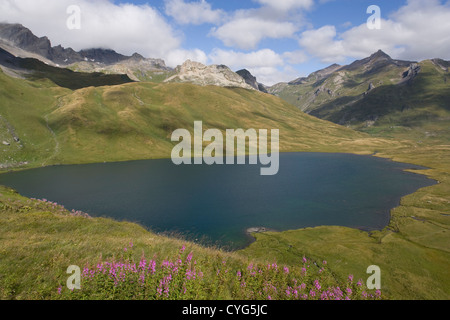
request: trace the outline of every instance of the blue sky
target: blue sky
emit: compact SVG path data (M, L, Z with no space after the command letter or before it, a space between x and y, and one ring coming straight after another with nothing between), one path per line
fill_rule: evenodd
M447 0L208 0L0 0L0 21L22 23L39 36L47 35L54 45L61 45L79 50L91 47L107 47L124 54L138 52L147 57L164 59L167 65L173 67L189 59L208 64L225 64L235 71L246 67L263 83L270 85L278 82L293 80L334 63L344 64L366 57L380 49L397 59L420 60L437 57L450 60L450 6ZM80 9L80 28L70 31L66 26L67 14L66 10L69 5L77 5ZM370 29L367 25L367 19L372 15L367 13L369 5L377 5L381 11L381 29Z

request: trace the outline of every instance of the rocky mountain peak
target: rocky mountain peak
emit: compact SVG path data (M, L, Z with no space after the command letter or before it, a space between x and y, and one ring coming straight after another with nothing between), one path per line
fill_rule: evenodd
M392 58L387 54L380 49L376 53L372 54L369 58L372 60L377 59L383 59L392 60Z
M240 87L254 90L254 88L248 84L246 82L242 77L224 65L211 65L207 66L199 62L187 60L181 65L176 68L177 74L165 80L165 82L187 82L202 86L211 85L226 87Z
M51 44L49 39L45 36L40 38L36 36L27 28L20 24L14 24L0 23L0 38L6 41L10 44L24 50L32 52L40 55L47 59L51 59Z

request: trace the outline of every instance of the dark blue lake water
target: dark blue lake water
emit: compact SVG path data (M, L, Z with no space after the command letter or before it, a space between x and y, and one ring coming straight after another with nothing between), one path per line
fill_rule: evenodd
M93 216L102 216L139 223L157 232L178 232L189 238L205 241L234 249L244 247L252 241L245 230L252 227L264 227L280 231L325 225L336 225L371 230L384 228L390 221L390 210L399 204L400 198L421 188L436 183L425 176L402 171L406 169L419 169L420 167L368 156L344 154L308 153L281 153L280 158L280 168L278 174L273 176L260 176L260 165L188 165L176 166L169 160L151 160L100 164L55 166L4 174L0 175L0 184L13 187L23 195L36 198L45 198L62 204L69 209L83 210Z

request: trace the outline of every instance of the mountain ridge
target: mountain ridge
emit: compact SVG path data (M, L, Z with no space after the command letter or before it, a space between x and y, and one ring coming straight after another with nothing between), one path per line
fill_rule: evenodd
M21 24L16 24L0 23L0 38L21 49L29 52L37 54L51 61L56 64L64 66L68 66L74 63L86 61L87 62L95 62L107 65L118 63L129 59L138 57L146 59L136 53L131 56L125 56L111 49L105 48L96 48L84 49L77 52L71 48L65 48L60 45L52 46L51 42L46 36L38 38L32 31ZM162 59L149 59L152 60L157 60L161 65Z
M163 81L166 82L187 82L202 86L213 85L223 87L239 87L251 90L259 90L248 84L246 80L240 75L232 71L226 65L209 65L207 66L199 62L188 60L175 69L176 74Z
M19 24L0 23L0 47L14 55L21 58L35 58L51 66L67 68L73 71L82 72L97 72L109 74L126 74L132 81L146 81L167 82L174 81L189 82L200 85L234 86L252 89L253 85L248 85L244 77L238 76L227 67L223 65L204 66L199 63L195 62L196 71L194 71L194 64L189 60L178 66L174 69L167 67L163 59L155 58L146 58L137 52L130 56L126 56L111 49L95 48L81 50L77 52L70 48L64 48L60 45L52 47L50 40L45 36L40 38L34 35L31 30ZM264 84L257 84L256 90L266 92ZM187 64L191 70L187 70Z

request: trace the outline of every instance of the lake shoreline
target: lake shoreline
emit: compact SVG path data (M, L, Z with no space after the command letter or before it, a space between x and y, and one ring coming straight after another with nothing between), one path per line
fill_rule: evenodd
M247 228L243 230L246 237L251 240L243 247L239 246L231 251L238 251L251 245L257 238L253 234L269 232L283 232L295 230L300 230L308 228L327 226L333 227L333 226L349 228L360 230L369 233L373 231L380 231L389 226L390 222L392 218L391 213L392 210L401 205L401 199L408 194L406 194L397 200L395 204L387 210L389 210L386 214L388 215L387 220L381 227L371 227L362 225L361 227L330 223L321 224L313 226L309 226L300 228L282 228L282 230L276 230L272 228L260 226ZM304 154L315 155L319 154L334 155L347 155L381 159L407 166L407 168L401 168L402 171L421 175L435 182L437 181L432 179L427 175L422 172L410 172L414 170L423 170L428 168L418 165L396 161L382 156L371 154L364 155L352 153L324 152L283 152L286 156L293 155ZM157 158L159 159L135 160L114 162L110 162L81 164L76 164L50 165L43 167L31 168L27 168L27 170L54 167L74 166L83 165L98 165L100 166L106 164L138 163L153 160L169 160L166 158ZM117 219L117 217L111 216L110 218L114 220L123 220L123 218ZM149 224L147 228L151 229L155 224ZM23 170L14 170L5 173L17 172ZM147 225L144 223L139 223L142 225ZM414 193L421 189L420 188L414 192Z

